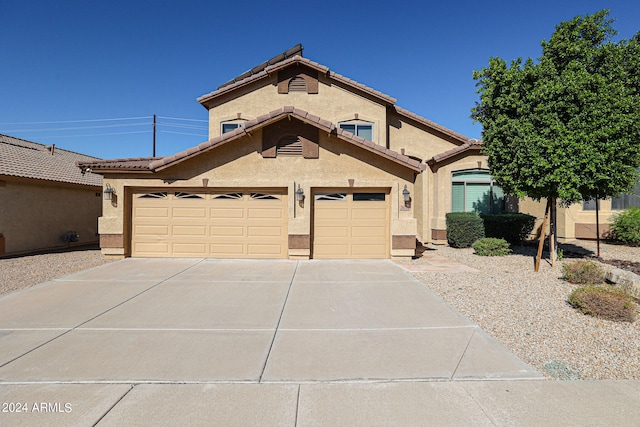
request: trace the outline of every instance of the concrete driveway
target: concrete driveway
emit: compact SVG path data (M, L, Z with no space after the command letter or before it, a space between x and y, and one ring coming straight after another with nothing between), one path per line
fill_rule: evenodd
M155 415L161 423L169 423L165 409L182 401L187 407L203 396L213 406L201 413L189 413L192 421L231 423L239 417L260 414L259 424L283 425L305 414L327 416L326 407L338 395L343 403L354 387L366 386L367 392L383 396L395 387L408 387L408 393L420 384L438 388L436 381L515 379L539 379L543 377L436 296L392 261L329 261L157 259L126 259L62 278L0 299L0 395L4 402L27 402L28 413L1 413L0 421L9 420L13 424L42 422L99 425L150 423ZM458 399L469 399L469 392L458 389L440 395ZM303 409L299 403L311 394L318 398ZM50 410L34 411L31 405L45 402ZM470 406L470 416L483 413Z

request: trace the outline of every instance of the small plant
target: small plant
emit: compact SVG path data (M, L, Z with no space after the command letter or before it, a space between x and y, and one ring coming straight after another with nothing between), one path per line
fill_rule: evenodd
M561 248L557 248L557 259L561 261L564 259L564 253L562 249Z
M572 284L593 285L603 283L605 274L601 265L593 261L587 260L578 260L573 262L564 263L562 267L563 271L562 279L563 279Z
M632 207L621 212L613 217L610 224L610 234L612 238L628 246L640 246L640 207Z
M575 308L584 314L608 320L622 322L633 322L637 316L638 306L631 296L619 289L612 288L608 286L588 286L575 289L568 297L568 303Z
M503 256L508 255L511 251L509 247L509 243L503 239L493 238L483 238L478 240L473 244L473 248L476 254L480 256Z
M483 221L477 213L473 212L454 212L446 214L447 239L450 246L454 248L466 248L471 247L474 242L479 239L484 237L484 230Z

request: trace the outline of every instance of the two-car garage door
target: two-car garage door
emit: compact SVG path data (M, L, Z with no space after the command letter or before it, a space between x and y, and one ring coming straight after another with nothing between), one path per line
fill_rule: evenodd
M203 257L226 258L286 258L288 254L287 209L286 193L274 191L248 191L234 190L227 192L164 191L143 191L135 192L132 197L132 256L145 257Z

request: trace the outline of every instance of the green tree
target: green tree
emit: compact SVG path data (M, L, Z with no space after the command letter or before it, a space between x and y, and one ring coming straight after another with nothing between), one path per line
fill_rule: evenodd
M527 196L537 200L545 197L553 207L558 199L565 205L581 201L614 196L630 190L638 178L636 168L640 166L640 31L632 39L614 42L613 38L617 33L608 18L609 10L604 10L591 15L580 16L559 24L549 41L542 41L542 56L536 60L513 60L509 65L501 58L490 58L488 67L474 71L473 76L477 83L480 100L472 110L472 118L483 125L483 153L487 155L492 175L505 192L522 198Z

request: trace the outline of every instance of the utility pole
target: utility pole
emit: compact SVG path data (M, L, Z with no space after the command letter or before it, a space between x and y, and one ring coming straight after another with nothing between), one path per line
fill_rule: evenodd
M156 114L154 114L153 117L153 157L156 157Z

